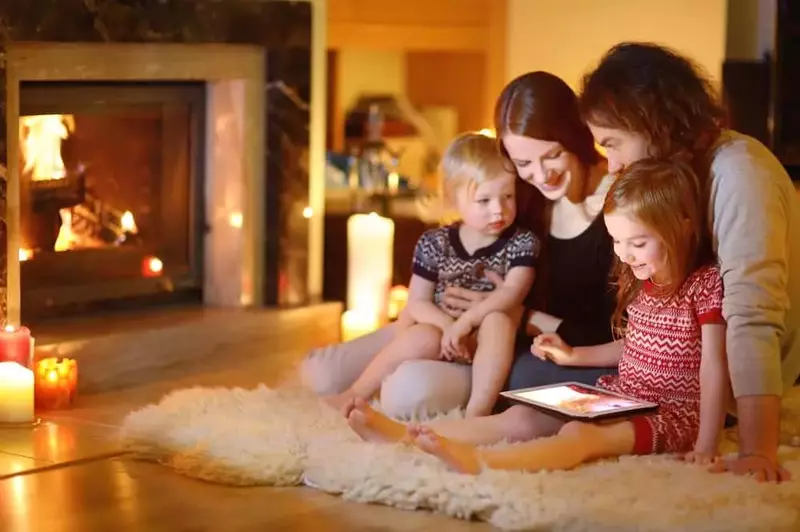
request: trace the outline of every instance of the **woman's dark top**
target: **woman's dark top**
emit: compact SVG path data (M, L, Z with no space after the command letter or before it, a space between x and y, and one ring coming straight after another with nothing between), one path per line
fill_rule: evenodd
M544 289L546 305L545 312L563 320L556 332L571 346L582 346L602 344L613 341L611 319L615 306L615 293L610 281L613 256L613 243L607 232L602 214L598 215L585 231L572 239L561 239L549 236L541 260L547 261L547 274L542 280L548 284ZM599 376L616 372L616 368L589 368L560 366L549 361L542 361L530 353L531 340L530 336L520 335L517 346L517 354L505 389L516 389L570 381L575 381L594 385ZM498 401L498 410L509 406L506 401Z
M612 341L611 319L615 306L614 288L610 284L610 274L613 256L613 243L606 229L603 216L599 215L580 235L570 239L561 239L549 236L544 260L548 260L548 272L546 292L546 312L563 320L557 332L570 346L581 346L601 344Z

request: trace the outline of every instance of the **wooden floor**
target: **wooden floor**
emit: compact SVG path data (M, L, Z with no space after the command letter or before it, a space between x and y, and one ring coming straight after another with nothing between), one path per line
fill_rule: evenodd
M245 353L238 345L235 353L219 353L191 364L158 369L147 383L80 398L74 409L44 416L44 423L34 430L0 429L0 530L12 532L123 531L300 531L401 531L434 530L438 532L479 531L492 529L488 524L460 521L443 516L354 503L309 488L237 488L215 485L179 476L166 467L132 460L120 452L115 440L116 428L125 414L138 407L157 400L167 391L194 385L252 386L260 382L273 385L289 375L303 353L287 349L276 352Z

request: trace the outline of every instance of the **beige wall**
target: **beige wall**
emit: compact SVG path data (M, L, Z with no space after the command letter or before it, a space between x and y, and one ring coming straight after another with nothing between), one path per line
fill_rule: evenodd
M360 95L367 94L387 94L404 95L406 90L406 68L405 53L401 51L386 50L341 49L338 52L338 78L337 97L339 109L344 113L355 103Z
M507 76L509 80L515 76L531 70L544 70L557 74L576 89L583 73L594 65L608 48L622 40L647 40L670 46L698 61L709 73L713 80L720 80L722 63L725 57L727 4L725 0L509 0L508 10L507 59Z

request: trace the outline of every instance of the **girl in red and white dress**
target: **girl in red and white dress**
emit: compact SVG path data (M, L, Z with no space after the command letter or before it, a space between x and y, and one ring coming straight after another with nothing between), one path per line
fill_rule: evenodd
M519 470L568 469L594 459L633 454L682 453L689 462L708 463L716 458L725 415L728 392L728 375L725 354L725 326L721 313L723 290L719 269L715 265L706 229L700 184L690 166L678 161L645 160L630 165L611 186L602 209L618 260L618 303L614 325L625 333L623 339L604 345L572 348L554 334L539 335L534 341L532 353L562 365L589 366L619 365L619 376L601 377L598 386L659 404L658 412L605 423L563 422L530 407L518 404L498 415L464 420L445 420L427 425L402 425L375 412L359 400L347 411L350 426L366 440L405 440L438 457L460 472L477 473L482 467ZM477 446L505 440L527 442L506 448L483 449Z

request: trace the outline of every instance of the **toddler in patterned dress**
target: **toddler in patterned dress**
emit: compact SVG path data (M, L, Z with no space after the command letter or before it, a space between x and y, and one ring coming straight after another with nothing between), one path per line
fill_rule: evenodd
M340 409L357 398L368 399L379 391L381 382L403 362L414 359L439 359L472 364L472 390L465 412L468 417L490 414L506 378L514 355L515 333L521 318L521 306L533 283L539 244L532 232L516 227L515 174L505 161L494 139L482 135L469 133L456 138L444 154L441 166L445 199L458 213L461 221L423 233L415 249L404 328L387 347L381 350L348 390L325 400L332 406ZM461 314L445 305L442 296L446 287L457 286L479 291L492 292L479 304ZM497 287L486 277L490 271L502 279Z
M594 459L632 454L681 453L687 461L706 463L716 460L725 415L729 383L725 353L725 324L721 313L723 290L719 269L715 266L705 223L700 185L692 169L682 162L645 160L632 164L618 177L606 196L603 212L618 260L618 304L614 324L621 330L624 316L624 339L603 345L571 348L555 334L544 334L535 338L532 353L562 365L599 366L619 365L619 376L601 377L598 386L659 404L657 412L604 423L563 422L530 407L519 404L500 414L473 420L444 420L426 425L403 426L371 410L366 404L356 401L349 407L348 420L352 428L367 440L409 440L425 451L434 454L459 471L477 474L481 467L530 470L568 469ZM532 440L513 447L484 449L475 446L502 440Z

